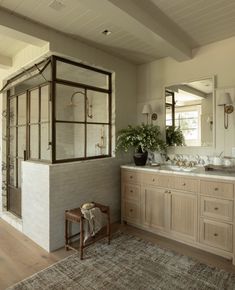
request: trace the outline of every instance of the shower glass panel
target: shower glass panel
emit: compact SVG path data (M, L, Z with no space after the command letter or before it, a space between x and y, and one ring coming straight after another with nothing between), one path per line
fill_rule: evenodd
M31 91L30 92L30 123L38 123L39 121L39 90L38 88Z
M38 160L39 158L39 125L37 124L35 125L30 125L30 159Z
M66 85L58 84L56 86L56 120L83 122L85 121L85 89L70 86Z
M64 159L83 158L85 155L84 141L85 139L85 128L84 124L70 123L62 123L60 122L56 124L56 158L57 160Z
M24 159L24 152L26 149L26 126L19 126L18 129L18 157Z
M41 134L40 147L41 155L40 153L41 160L50 160L51 158L51 153L50 146L48 140L50 140L50 130L49 123L42 123L40 132Z
M93 156L97 156L108 155L109 149L109 127L108 125L104 125L88 124L87 127L87 155L88 157Z
M109 94L95 91L87 90L87 103L88 121L94 123L109 123Z
M89 69L85 66L86 67L81 67L76 64L74 64L71 62L61 61L57 61L57 65L56 63L57 68L56 73L57 73L56 78L59 79L82 84L86 85L100 88L107 89L109 88L109 78L107 73L100 72L100 70L92 69L90 66Z
M41 122L47 122L47 124L50 120L50 112L49 101L50 103L49 94L50 93L49 90L50 89L49 85L44 85L46 86L41 87L41 101L40 112Z
M18 125L26 125L26 100L27 102L26 98L26 96L27 98L26 93L23 94L18 96Z

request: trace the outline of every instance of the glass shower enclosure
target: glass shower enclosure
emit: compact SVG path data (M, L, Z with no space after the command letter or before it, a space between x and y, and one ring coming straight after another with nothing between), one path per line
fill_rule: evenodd
M3 144L3 184L4 208L21 218L22 161L28 160L32 162L53 163L69 162L89 159L111 157L112 109L112 73L92 67L56 56L50 57L22 72L7 82L3 90L5 97L5 108L3 112Z

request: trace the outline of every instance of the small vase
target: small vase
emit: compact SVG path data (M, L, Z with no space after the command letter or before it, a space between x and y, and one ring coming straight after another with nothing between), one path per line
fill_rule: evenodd
M146 151L144 152L138 152L134 154L133 158L136 166L144 166L146 163L148 155L148 152Z

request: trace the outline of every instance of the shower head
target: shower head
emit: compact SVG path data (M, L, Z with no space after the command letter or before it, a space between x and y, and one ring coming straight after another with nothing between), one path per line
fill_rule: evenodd
M77 94L81 94L85 96L85 92L81 91L78 91L74 92L71 96L70 101L71 102L67 105L71 107L76 107L77 106L74 102L73 100L75 95Z

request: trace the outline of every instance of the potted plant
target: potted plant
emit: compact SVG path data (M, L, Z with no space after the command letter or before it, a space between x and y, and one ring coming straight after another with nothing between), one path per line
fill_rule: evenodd
M135 150L134 151L134 161L136 165L145 165L147 160L148 154L148 150L155 151L160 151L165 149L165 142L164 142L160 131L159 126L142 124L134 127L130 125L126 128L119 131L118 133L116 149L118 150L122 150L126 152L131 149Z
M182 130L181 131L180 127L171 126L167 126L166 129L166 142L167 146L186 146L184 136Z

